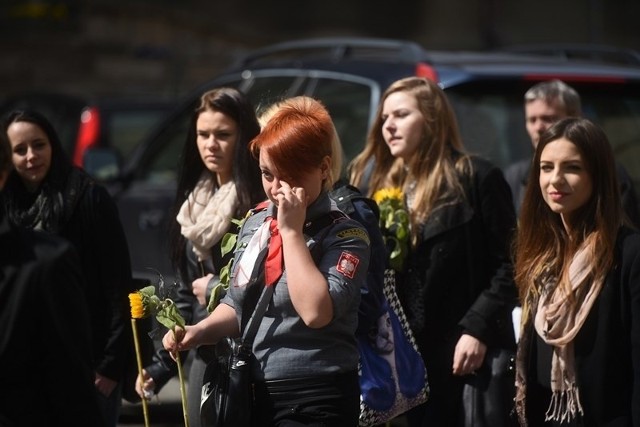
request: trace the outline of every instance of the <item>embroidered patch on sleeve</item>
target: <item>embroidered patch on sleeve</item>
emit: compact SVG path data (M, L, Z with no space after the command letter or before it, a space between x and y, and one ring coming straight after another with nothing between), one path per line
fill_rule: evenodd
M342 252L337 264L336 268L338 272L349 278L354 278L360 260L354 255L346 252Z
M348 238L358 238L364 241L368 244L370 244L369 236L366 231L360 228L349 228L351 229L344 230L337 233L337 237L341 239Z

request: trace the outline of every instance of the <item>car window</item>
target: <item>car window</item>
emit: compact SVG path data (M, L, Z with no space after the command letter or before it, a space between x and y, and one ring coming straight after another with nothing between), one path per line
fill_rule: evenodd
M109 113L107 117L109 122L106 128L109 133L108 137L111 144L124 159L128 158L135 146L142 141L154 126L163 116L166 112L167 108L161 108L155 109L150 107L147 109L130 109L114 110Z
M313 81L313 90L310 95L322 101L331 115L342 144L345 165L363 150L372 114L371 105L375 90L368 84L339 79L327 78L321 78Z
M456 113L464 146L469 152L489 159L500 167L505 167L515 161L530 157L532 153L532 146L525 129L523 102L524 87L516 84L507 83L501 84L482 82L473 82L467 84L444 89Z
M301 82L304 78L300 76L277 76L266 74L254 73L251 78L245 80L236 87L248 96L252 104L259 115L262 110L270 105L296 93Z
M161 184L173 182L177 181L177 174L178 160L181 154L183 145L186 139L192 114L197 102L193 101L176 115L171 117L162 130L150 143L145 151L144 159L137 166L136 176L138 180L151 184Z
M347 76L339 77L339 73L314 73L310 78L303 70L269 71L247 73L244 78L228 79L224 85L237 87L246 93L258 110L288 96L307 94L319 99L326 105L334 120L344 148L345 165L362 150L381 91L375 83ZM517 160L529 158L532 153L531 143L525 129L523 102L524 93L534 83L529 81L501 79L485 81L477 80L454 86L445 89L456 113L465 147L470 152L487 158L503 169ZM592 82L570 82L582 96L584 116L603 127L610 139L617 159L626 167L636 187L640 189L640 94L628 85L599 85ZM186 136L191 113L195 105L195 101L172 120L154 142L154 148L138 172L143 179L152 182L165 182L176 180L177 160Z

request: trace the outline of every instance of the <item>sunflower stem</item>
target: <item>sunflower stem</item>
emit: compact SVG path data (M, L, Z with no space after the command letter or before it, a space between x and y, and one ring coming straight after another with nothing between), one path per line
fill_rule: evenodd
M180 389L182 404L184 423L185 427L189 427L188 413L186 393L184 374L181 359L179 350L176 354L176 361L178 369L180 386ZM174 332L174 337L175 335L175 329Z
M131 322L133 334L137 365L138 369L139 377L142 378L142 372L143 368L138 335L137 328L136 319L131 317ZM141 400L142 402L144 421L144 426L149 427L149 421L147 400L144 396Z

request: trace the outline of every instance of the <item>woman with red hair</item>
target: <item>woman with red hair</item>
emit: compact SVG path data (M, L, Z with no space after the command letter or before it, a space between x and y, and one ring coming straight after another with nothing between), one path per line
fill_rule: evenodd
M239 337L263 287L273 286L273 294L255 337L252 348L255 359L252 368L254 399L251 417L253 425L293 426L300 425L358 426L359 411L358 351L355 338L361 287L366 276L369 257L369 239L363 226L341 213L327 194L332 187L332 153L333 123L327 111L319 102L307 97L298 97L283 101L249 148L259 160L263 187L268 200L252 210L241 227L236 248L229 291L211 315L197 324L164 336L163 343L165 348L173 353L204 344L215 344L225 336Z

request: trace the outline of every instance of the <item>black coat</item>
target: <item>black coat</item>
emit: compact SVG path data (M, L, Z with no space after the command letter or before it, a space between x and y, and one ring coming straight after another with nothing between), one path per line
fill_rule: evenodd
M77 168L70 168L64 172L59 171L55 189L51 183L46 183L52 190L45 199L50 202L48 208L42 211L48 214L58 212L51 216L52 220L44 225L44 229L69 241L78 252L84 277L86 304L89 310L93 341L94 368L98 373L118 382L122 381L126 365L134 360L133 353L128 295L133 289L133 283L127 242L116 205L105 188L95 183L89 175ZM9 219L16 225L31 228L36 224L28 217L20 217L25 212L29 212L31 207L37 203L34 199L39 193L28 193L17 173L12 171L3 190ZM62 207L54 207L52 199L63 199ZM44 194L45 183L40 189Z
M490 347L516 348L511 313L517 302L517 296L510 257L510 245L516 223L510 190L500 170L487 161L479 158L472 158L473 173L471 177L461 177L468 198L438 209L426 222L421 231L421 240L411 255L403 283L399 284L398 292L426 364L432 399L452 405L451 412L459 412L454 408L461 400L463 379L452 375L454 348L461 334L465 333L475 337Z
M0 211L0 324L2 328L0 335L0 426L39 426L54 425L77 426L102 426L94 383L89 316L84 297L85 281L79 266L78 255L70 244L56 237L36 232L11 228Z
M614 427L640 426L640 234L623 228L616 243L616 265L610 273L585 322L575 338L574 344L577 382L584 414L582 426ZM526 373L528 387L525 402L525 410L530 426L540 425L540 421L548 407L550 394L536 387L535 361L531 359L533 346L528 346L519 350L525 357L523 366L528 366ZM536 335L533 323L525 325L522 347L528 342L535 342Z
M127 363L133 360L133 351L128 294L134 290L127 242L116 205L105 188L93 182L90 177L75 169L76 178L86 182L78 187L83 188L79 195L77 203L68 221L62 226L59 235L70 241L75 247L80 255L83 272L87 280L86 292L91 320L93 339L94 364L97 372L118 382L122 380Z

